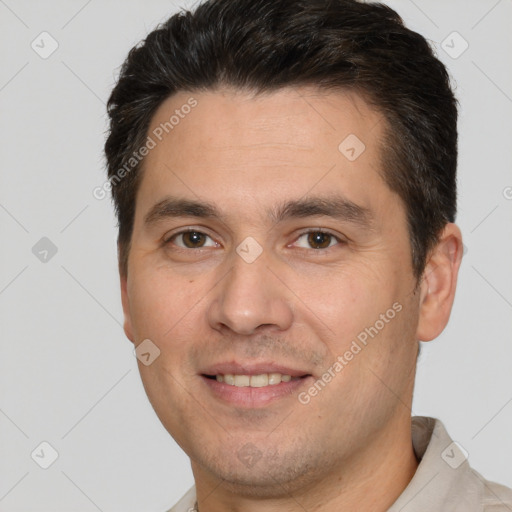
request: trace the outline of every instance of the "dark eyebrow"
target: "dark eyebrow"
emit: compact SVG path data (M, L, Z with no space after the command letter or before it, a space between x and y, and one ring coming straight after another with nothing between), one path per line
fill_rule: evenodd
M274 209L270 213L270 217L275 223L292 218L301 218L317 216L322 216L331 217L335 219L353 223L369 229L372 227L374 217L370 209L366 208L355 203L342 196L336 195L325 197L311 197L304 199L288 201Z
M293 218L303 218L317 216L325 216L353 223L368 229L372 227L374 216L370 210L351 201L340 195L324 197L311 197L304 199L286 201L266 212L271 222L276 223ZM154 205L145 216L144 223L148 225L156 223L161 220L174 217L192 217L216 219L225 222L226 218L214 204L206 202L172 197L167 197Z
M205 202L201 202L184 199L170 197L166 197L154 205L145 216L144 221L146 225L154 224L163 219L175 217L185 217L214 218L221 219L222 216L219 210L212 204Z

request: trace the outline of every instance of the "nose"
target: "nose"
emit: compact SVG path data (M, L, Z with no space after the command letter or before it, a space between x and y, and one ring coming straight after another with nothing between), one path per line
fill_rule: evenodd
M291 294L285 285L277 276L279 275L278 266L270 263L264 252L254 261L250 264L235 252L232 257L233 262L230 269L225 276L213 290L214 294L208 310L208 320L211 327L219 331L229 329L240 335L252 335L259 327L266 326L281 330L285 330L289 328L293 320L293 310L291 306Z

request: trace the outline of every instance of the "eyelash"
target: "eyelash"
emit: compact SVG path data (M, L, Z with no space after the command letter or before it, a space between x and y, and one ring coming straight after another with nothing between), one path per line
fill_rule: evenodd
M334 234L329 231L324 230L319 228L311 228L302 232L297 236L296 241L305 235L311 234L311 233L327 235L331 237L337 241L337 245L343 245L347 243L347 241ZM213 240L211 236L199 230L192 228L188 228L190 229L183 230L173 234L163 240L163 245L167 245L173 241L173 240L181 235L192 232L204 235ZM192 248L188 248L177 246L178 250L188 251L205 249L205 247ZM317 252L326 252L326 250L331 248L335 246L328 245L328 247L319 249L309 248L309 250Z

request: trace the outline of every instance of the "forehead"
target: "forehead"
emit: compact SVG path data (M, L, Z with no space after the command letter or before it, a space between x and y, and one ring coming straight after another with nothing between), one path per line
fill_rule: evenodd
M257 94L229 88L197 93L180 91L163 102L153 117L148 131L160 139L172 135L177 145L189 141L192 133L197 137L195 142L204 143L209 139L215 139L216 150L232 149L235 143L242 147L260 143L293 145L297 149L309 149L334 143L335 150L340 137L353 133L370 142L370 137L379 136L384 120L382 114L373 108L358 94L348 91L323 91L313 87L287 88Z
M370 200L369 189L375 195L387 188L381 178L381 142L386 122L382 115L373 109L357 94L339 91L324 92L310 87L280 89L272 93L255 94L232 89L222 89L204 92L179 92L163 102L153 117L148 132L155 145L146 157L143 168L143 177L139 193L153 204L161 200L163 192L187 196L206 197L222 200L226 206L245 198L246 203L268 204L284 195L300 197L314 190L315 194L332 192L334 187L345 195L353 195L365 207Z

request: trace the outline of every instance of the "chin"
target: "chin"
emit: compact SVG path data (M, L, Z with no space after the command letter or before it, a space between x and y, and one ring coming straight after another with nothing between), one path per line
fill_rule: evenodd
M195 461L192 468L199 463L202 471L209 473L215 478L221 479L223 489L233 494L247 498L277 498L304 490L312 483L322 478L322 467L311 464L303 450L299 452L285 455L277 453L276 449L269 449L266 454L262 454L259 459L257 450L253 459L249 461L247 465L240 461L235 452L227 454L224 449L222 454L210 460L205 460L204 454L195 453L191 455L191 459Z

